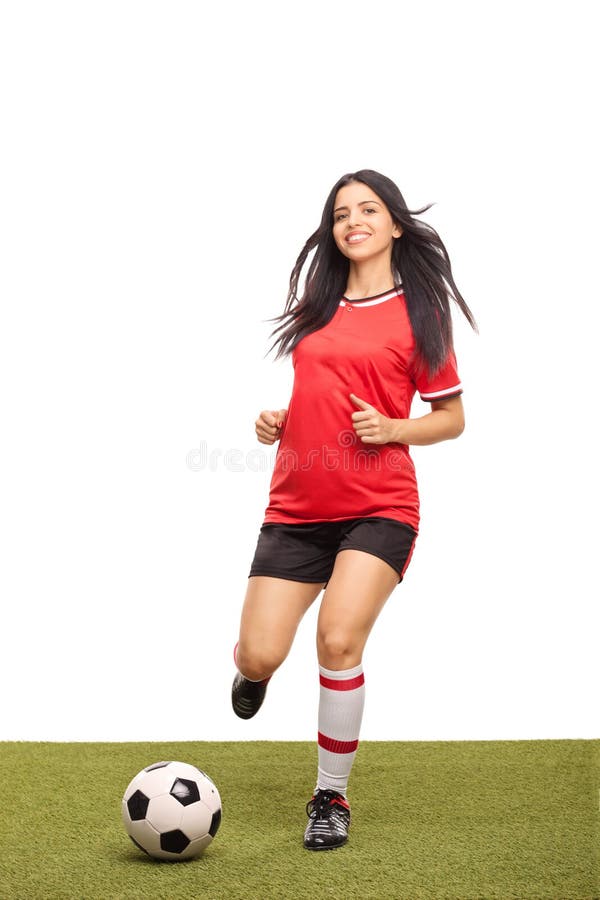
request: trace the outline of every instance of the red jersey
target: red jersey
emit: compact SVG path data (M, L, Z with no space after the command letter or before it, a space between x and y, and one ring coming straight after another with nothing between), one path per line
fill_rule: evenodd
M433 378L415 372L413 358L415 343L403 292L395 289L373 297L352 301L342 298L332 319L322 328L305 336L292 351L294 374L292 393L276 456L264 522L294 524L321 521L337 521L359 517L383 516L408 524L419 531L419 497L414 465L407 445L399 443L371 444L363 442L353 429L352 413L360 410L349 397L352 392L389 418L408 418L416 390L424 402L444 399L462 394L454 353L449 355L443 368Z

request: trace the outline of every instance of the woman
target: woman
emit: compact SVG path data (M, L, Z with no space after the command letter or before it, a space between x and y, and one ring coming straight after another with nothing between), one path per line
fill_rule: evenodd
M397 186L388 178L370 169L344 175L328 194L319 228L307 241L292 272L286 307L279 319L290 318L280 336L277 357L292 353L294 384L288 409L262 411L255 423L258 441L269 445L280 439L271 483L269 500L251 567L234 659L238 670L232 688L232 705L238 717L251 718L262 705L269 679L288 654L300 620L324 587L316 631L321 693L318 714L318 770L315 791L307 806L308 821L303 842L308 850L330 849L346 843L350 819L347 785L357 748L364 703L363 651L370 632L387 598L402 580L412 555L419 524L419 496L409 445L425 445L458 437L465 427L461 391L452 341L451 297L476 330L475 320L455 284L446 248L433 228L413 217L431 207L410 212ZM418 418L409 418L414 392L431 404L431 412ZM314 249L300 301L297 294L300 273Z

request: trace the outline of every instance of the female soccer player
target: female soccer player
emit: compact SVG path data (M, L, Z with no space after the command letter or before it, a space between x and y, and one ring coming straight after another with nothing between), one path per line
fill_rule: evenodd
M300 620L324 587L317 627L320 697L318 715L318 770L315 791L308 805L304 847L312 850L331 849L346 843L350 821L347 785L357 748L364 703L363 651L371 629L391 592L402 580L412 555L419 524L419 496L409 445L425 445L458 437L465 428L460 385L453 345L450 297L476 330L474 317L455 284L447 251L435 229L414 217L432 206L410 212L395 182L371 169L344 175L333 187L325 204L320 225L307 241L293 268L285 311L271 322L290 317L271 334L284 329L276 359L291 352L295 377L288 409L262 411L255 423L257 439L266 445L279 441L266 511L252 562L234 657L237 669L232 688L232 708L242 719L254 716L262 704L270 678L288 654ZM432 408L425 416L410 418L411 402L416 391ZM300 273L314 249L300 301L297 295Z

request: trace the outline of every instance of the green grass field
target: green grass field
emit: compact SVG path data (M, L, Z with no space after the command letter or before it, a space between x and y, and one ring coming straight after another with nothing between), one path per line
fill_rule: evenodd
M557 740L551 741L449 742L361 742L349 790L353 818L348 845L335 851L312 853L301 847L306 818L304 808L313 788L316 768L316 744L303 742L69 743L0 743L2 797L0 827L0 899L53 898L119 900L129 898L268 900L272 898L348 898L466 900L473 898L580 900L600 897L600 741ZM223 803L222 827L202 858L185 863L161 863L144 856L129 839L121 823L120 799L129 781L142 767L165 758L189 762L207 771L219 788Z

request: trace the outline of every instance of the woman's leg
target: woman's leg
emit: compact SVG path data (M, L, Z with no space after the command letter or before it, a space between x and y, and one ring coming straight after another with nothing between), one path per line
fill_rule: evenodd
M338 846L346 842L351 813L346 798L347 784L357 748L364 703L364 677L362 667L362 655L368 636L384 604L399 582L399 574L393 567L375 555L355 549L338 551L333 572L322 600L317 627L317 645L320 674L320 695L318 721L318 773L315 794L309 805L309 821L305 834L304 845L309 849L325 849Z
M325 583L307 583L269 576L256 575L249 577L241 618L239 640L236 653L236 663L243 676L253 681L258 681L270 677L288 655L298 626L303 616L321 591Z
M357 748L364 703L364 677L362 669L362 655L367 639L379 613L398 582L399 576L395 569L382 559L364 551L349 549L338 552L333 572L322 601L317 626L317 645L320 670L319 740L319 775L317 787L321 789L333 789L345 795L348 779Z
M317 650L320 665L333 670L348 669L361 663L363 651L370 632L383 606L399 582L398 572L384 560L374 555L360 550L349 549L338 551L333 572L322 600L317 627Z

